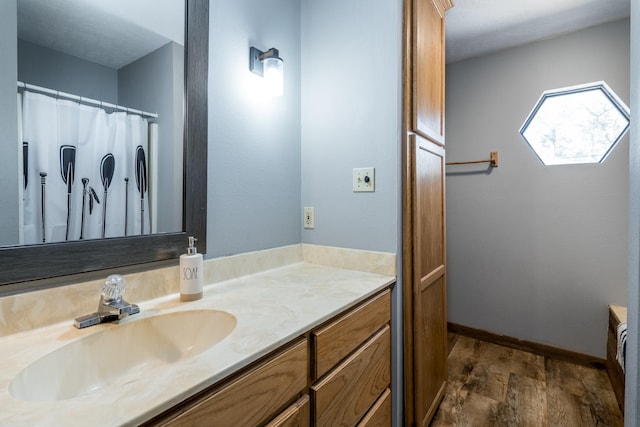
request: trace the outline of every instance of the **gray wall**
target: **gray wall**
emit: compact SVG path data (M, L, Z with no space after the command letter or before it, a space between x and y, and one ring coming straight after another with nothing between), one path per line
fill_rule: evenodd
M315 230L303 230L303 242L308 243L395 252L397 247L397 214L399 157L398 153L401 104L401 26L402 18L400 1L330 0L326 1L302 1L302 205L315 207ZM352 193L352 168L375 167L375 193Z
M637 190L640 180L640 124L635 113L632 113L632 120L630 134L630 181L634 184L630 186L629 199L630 207L628 269L628 327L626 359L625 400L625 427L634 427L638 425L639 404L638 397L639 373L638 341L639 335L638 313L640 308L640 195ZM631 76L635 77L631 80L631 112L640 111L640 82L637 78L640 74L640 3L631 1Z
M298 0L244 0L237 2L215 0L211 2L210 28L208 257L239 253L301 242L381 251L396 252L400 236L400 180L401 54L402 2L383 0L322 1ZM248 49L253 45L262 50L275 46L285 61L285 85L283 98L264 98L257 93L258 78L248 71ZM400 283L394 290L393 380L394 394L394 418L399 426L402 418L402 350ZM352 193L352 168L376 167L376 193ZM314 206L316 229L302 231L302 206ZM373 62L372 52L384 52L384 59Z
M17 68L15 60L9 60L17 56L17 47L15 42L17 38L17 4L15 0L0 1L0 50L4 58L0 63L0 117L0 148L3 154L0 158L0 170L2 171L0 183L0 203L2 207L0 211L0 245L18 244L20 219L18 186L22 183L22 179L19 175L18 162L18 150L22 148L18 141L16 92Z
M146 111L158 113L158 189L158 232L180 231L182 227L183 125L184 48L172 41L160 48L118 70L118 104Z
M300 0L240 1L212 0L210 4L209 92L208 217L207 256L212 257L301 243L300 184L301 180L300 161ZM277 47L284 62L284 96L277 98L268 98L258 92L261 78L249 71L249 46L254 46L263 51L271 47Z
M117 70L91 62L23 40L18 40L18 79L24 82L94 99L114 103L118 101L117 82Z
M302 240L306 243L398 253L400 247L400 160L402 32L402 1L376 0L325 0L321 1L305 0L302 4L302 105L302 190L299 216L303 206L315 207L315 229L303 229ZM402 316L401 285L400 280L393 291L393 351L393 417L396 425L401 425L403 404L402 391ZM360 167L375 167L375 193L352 193L352 169Z
M608 304L626 304L628 205L628 135L620 142L602 165L544 166L521 137L518 130L544 90L603 80L628 104L629 100L629 20L621 20L553 39L447 65L447 159L451 161L487 158L490 151L500 151L500 167L488 174L464 174L484 167L449 167L447 177L447 204L449 320L456 323L605 358Z

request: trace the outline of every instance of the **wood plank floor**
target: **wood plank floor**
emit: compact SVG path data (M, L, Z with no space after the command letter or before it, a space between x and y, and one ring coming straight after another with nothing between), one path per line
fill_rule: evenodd
M449 426L497 427L506 426L530 427L553 426L577 426L581 427L596 426L623 426L623 418L605 371L557 360L463 336L449 334L448 384L445 396L431 424L432 427Z

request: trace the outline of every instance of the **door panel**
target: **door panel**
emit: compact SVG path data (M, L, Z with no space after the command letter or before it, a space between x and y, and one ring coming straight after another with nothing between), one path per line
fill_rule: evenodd
M416 401L415 405L416 425L428 425L442 397L447 379L446 285L445 250L444 149L440 146L416 135L412 137L414 145L414 191L413 198L415 205L413 225L414 251L413 301L414 307L414 360Z
M433 0L414 1L414 13L413 78L415 82L413 89L413 130L425 137L429 137L440 144L444 145L444 77L445 73L444 48L445 29L444 12Z
M417 418L423 421L417 424L424 426L428 425L436 410L445 390L447 378L447 352L440 349L447 349L446 308L446 289L443 275L434 282L426 286L422 291L420 297L421 310L423 314L420 327L416 326L417 340L419 340L424 350L422 364L424 371L416 385L421 388L420 393L423 397L422 406L418 408L419 412Z
M421 278L444 265L444 228L443 183L444 173L443 154L442 149L421 138L417 138L415 193L416 211L414 234L416 241L416 264L414 268L421 273Z

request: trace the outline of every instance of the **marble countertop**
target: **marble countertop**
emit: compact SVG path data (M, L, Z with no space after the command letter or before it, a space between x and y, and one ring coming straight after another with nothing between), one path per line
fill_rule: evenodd
M237 325L231 334L212 348L188 359L147 370L143 367L135 368L109 385L72 399L50 402L27 402L16 399L9 392L10 382L21 370L47 353L105 328L112 328L120 325L106 324L79 330L74 327L71 314L68 321L37 329L0 337L0 425L21 426L103 426L136 425L149 419L238 370L394 282L396 277L300 262L254 274L205 286L203 299L192 302L180 302L176 294L140 303L141 312L119 323L134 322L142 318L169 312L199 309L214 309L229 312L237 318Z

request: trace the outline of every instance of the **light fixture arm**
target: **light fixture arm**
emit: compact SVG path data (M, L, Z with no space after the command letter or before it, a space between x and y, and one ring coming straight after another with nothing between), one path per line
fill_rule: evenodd
M263 61L268 58L273 58L277 59L282 60L279 56L279 52L278 49L274 48L270 48L270 49L266 51L259 54L259 61Z

